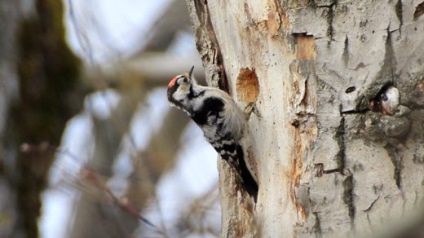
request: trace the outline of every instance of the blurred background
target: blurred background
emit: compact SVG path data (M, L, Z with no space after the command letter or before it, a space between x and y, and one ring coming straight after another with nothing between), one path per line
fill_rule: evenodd
M195 67L195 74L199 81L204 81L200 57L197 53L185 0L123 0L119 1L109 0L22 0L16 1L0 0L1 29L0 42L0 237L86 238L93 237L218 237L220 232L220 212L217 181L216 153L204 139L201 131L181 112L170 107L166 98L166 86L172 77Z

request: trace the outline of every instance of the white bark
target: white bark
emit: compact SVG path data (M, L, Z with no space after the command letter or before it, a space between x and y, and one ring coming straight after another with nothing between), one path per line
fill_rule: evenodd
M423 164L424 118L424 47L422 33L424 26L423 5L418 1L337 1L333 0L299 1L218 1L188 1L198 45L206 71L207 79L211 85L227 86L236 100L243 102L255 102L263 117L251 116L250 120L259 175L259 198L256 205L236 191L234 179L225 165L220 164L221 199L223 211L223 237L352 237L377 232L417 208L423 197L424 168ZM397 89L400 95L400 103L396 95Z

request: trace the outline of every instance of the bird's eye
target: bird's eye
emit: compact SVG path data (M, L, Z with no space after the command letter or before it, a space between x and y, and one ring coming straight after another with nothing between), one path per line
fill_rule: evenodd
M178 83L181 84L187 83L188 81L187 77L185 77L181 75L180 76L178 80Z

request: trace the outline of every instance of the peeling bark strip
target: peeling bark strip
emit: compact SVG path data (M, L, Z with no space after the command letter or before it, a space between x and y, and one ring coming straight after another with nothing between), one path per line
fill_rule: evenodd
M402 158L400 158L396 148L393 148L393 146L387 145L386 148L390 157L392 163L393 163L394 168L393 175L394 180L395 178L396 185L400 190L402 187L402 171L403 167L402 162Z
M193 2L195 7L194 11L197 15L197 19L201 24L195 28L196 44L197 49L201 55L202 60L204 65L206 69L206 78L211 86L216 86L230 94L227 80L221 52L218 41L216 37L210 17L207 0L194 0ZM188 0L189 4L190 6L190 0Z
M343 182L344 191L343 196L343 200L348 208L349 214L349 216L351 220L352 230L354 230L355 209L354 198L354 188L353 175L348 175Z
M395 6L395 11L397 16L399 20L401 25L403 24L403 13L402 0L398 0Z
M300 190L301 182L305 175L305 169L306 165L304 163L308 161L308 156L311 152L311 148L317 135L316 113L317 99L317 89L314 65L316 56L315 41L313 37L305 34L293 34L295 45L293 55L295 58L289 66L291 82L291 89L292 97L289 102L291 114L290 123L294 127L293 138L294 146L290 154L291 169L290 180L290 196L295 207L297 219L297 224L302 224L306 221L308 213L307 208L309 205L305 200L304 195ZM313 229L318 232L320 229Z
M345 117L341 116L340 124L336 131L335 138L338 144L339 148L339 150L336 156L337 166L338 164L338 170L341 174L345 175L346 161L346 143L345 138L346 134L345 129Z

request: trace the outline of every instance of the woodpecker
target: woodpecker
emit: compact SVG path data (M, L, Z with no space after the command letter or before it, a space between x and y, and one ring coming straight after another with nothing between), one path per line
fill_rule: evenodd
M175 76L168 84L167 94L168 100L171 105L186 112L191 119L200 127L203 132L206 139L218 153L222 159L228 163L236 172L241 181L242 186L247 193L254 197L256 202L258 187L254 166L250 164L247 158L247 148L244 142L249 134L246 114L242 111L231 97L225 92L217 88L203 86L199 85L193 76L193 71L194 67L192 67L190 72Z

